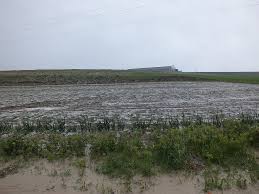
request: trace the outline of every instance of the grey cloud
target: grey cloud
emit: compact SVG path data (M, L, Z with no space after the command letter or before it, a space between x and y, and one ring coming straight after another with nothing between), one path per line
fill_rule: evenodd
M32 69L55 68L112 68L121 69L139 67L175 64L185 71L259 71L259 27L258 23L259 15L259 0L220 0L216 1L200 0L97 0L23 0L0 0L0 69Z

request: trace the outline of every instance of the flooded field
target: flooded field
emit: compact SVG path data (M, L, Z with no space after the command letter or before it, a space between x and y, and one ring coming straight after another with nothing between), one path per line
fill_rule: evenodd
M77 118L81 115L87 115L90 117L102 117L118 115L119 117L128 118L132 115L138 115L144 118L174 116L184 113L188 115L198 114L207 116L222 111L224 114L233 116L241 112L259 112L259 85L241 84L210 82L171 82L163 83L158 83L115 84L103 85L73 85L51 86L16 86L0 87L0 119L18 121L24 118L61 117L65 117L72 120Z

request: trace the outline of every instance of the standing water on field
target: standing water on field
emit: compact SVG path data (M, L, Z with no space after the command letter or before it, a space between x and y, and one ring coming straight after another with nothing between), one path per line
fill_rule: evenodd
M47 86L28 86L20 87L14 86L0 87L0 94L1 98L0 105L0 120L7 120L18 121L25 118L35 119L45 117L55 118L56 117L64 117L71 120L78 118L81 115L98 118L106 116L111 117L115 115L126 119L133 115L137 115L143 118L162 117L181 115L181 113L208 116L219 112L230 116L234 116L242 112L247 113L258 113L259 107L259 85L230 83L208 82L164 82L162 83L145 83L123 84L91 85L69 85Z

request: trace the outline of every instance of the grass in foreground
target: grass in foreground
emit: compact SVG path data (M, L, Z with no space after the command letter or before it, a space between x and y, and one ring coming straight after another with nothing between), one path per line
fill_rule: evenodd
M190 122L187 124L173 128L157 128L150 131L149 128L136 128L136 130L125 131L87 132L78 132L70 134L50 130L34 132L23 130L14 132L6 130L4 135L0 138L0 155L2 161L10 160L21 157L26 160L41 158L51 160L49 161L71 158L76 158L89 157L89 159L97 164L96 170L101 173L114 177L123 177L129 179L136 175L151 176L161 172L182 171L199 173L203 172L205 183L204 190L225 189L235 186L245 189L247 185L255 183L259 178L259 166L256 161L254 150L258 149L259 135L259 128L258 121L235 119L225 119L220 124L215 122L209 123ZM78 161L77 165L81 168L85 168L85 161Z

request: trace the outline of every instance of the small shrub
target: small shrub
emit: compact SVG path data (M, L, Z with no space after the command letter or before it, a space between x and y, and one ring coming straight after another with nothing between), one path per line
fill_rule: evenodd
M174 129L170 130L165 134L158 138L157 139L154 145L154 149L156 160L158 163L166 168L174 169L175 170L179 169L183 169L186 163L187 155L187 151L186 140L181 130L177 129Z
M145 148L143 144L140 140L140 139L136 137L132 137L132 139L121 139L117 144L116 148L103 158L103 162L101 164L98 169L99 172L113 176L118 176L131 177L135 175L136 174L141 174L145 176L149 176L153 174L153 164L154 166L152 152Z
M86 160L84 159L76 159L78 160L74 161L74 166L80 169L85 169L86 167Z
M91 156L94 158L98 156L106 155L111 152L115 150L116 148L116 137L113 135L109 133L105 133L103 134L99 134L95 136L92 137L91 141L92 147L91 152Z
M184 133L187 134L186 136L188 143L188 148L189 152L199 156L205 160L206 162L211 163L222 165L228 165L228 164L241 166L243 161L238 160L240 157L244 158L248 158L249 154L248 150L249 142L246 134L238 134L233 132L220 129L215 127L209 126L201 126L199 127L192 127L184 129Z
M213 190L220 190L229 189L231 186L231 181L228 176L226 177L225 178L222 174L221 176L218 169L206 169L204 173L204 191L207 192Z

